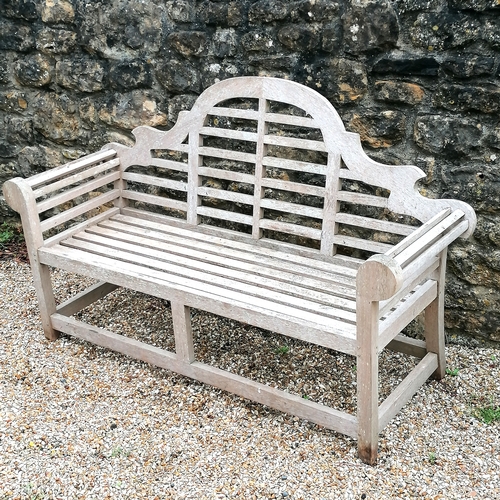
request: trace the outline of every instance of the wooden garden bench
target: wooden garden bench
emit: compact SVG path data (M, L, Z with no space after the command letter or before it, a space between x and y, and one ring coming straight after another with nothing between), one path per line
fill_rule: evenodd
M460 201L428 199L420 195L414 184L425 175L415 166L386 166L364 155L358 134L348 133L332 104L314 90L286 80L260 77L239 77L214 84L198 98L191 111L180 113L177 124L167 132L144 126L134 129L135 147L109 143L101 151L26 179L17 178L4 183L5 200L21 215L46 337L55 340L61 331L207 383L358 439L359 455L367 464L376 462L378 434L429 377L442 378L445 368L443 309L447 246L457 238L470 236L476 224L472 207ZM190 324L190 308L196 308L352 355L357 358L357 415L345 413L197 361ZM164 350L76 320L71 316L118 287L125 287L171 301L176 352ZM422 358L401 384L379 406L378 387L378 354L386 347ZM49 266L92 277L100 283L57 306L51 285ZM425 342L400 335L403 328L424 311Z

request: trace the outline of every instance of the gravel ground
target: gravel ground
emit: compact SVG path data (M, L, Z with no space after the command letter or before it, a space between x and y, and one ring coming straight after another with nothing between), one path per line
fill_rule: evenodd
M297 499L467 499L500 499L500 422L487 424L478 418L478 407L500 407L500 350L451 344L446 351L451 373L441 382L429 381L381 434L378 466L369 467L358 460L355 440L172 373L66 336L53 343L43 338L29 267L12 260L0 262L0 404L0 500L19 498L26 499L155 499L280 498ZM193 325L199 359L349 412L355 408L355 366L353 358L193 310ZM168 303L126 291L117 291L83 314L86 320L170 349L174 346ZM399 354L383 355L382 397L410 370L414 360ZM90 282L59 271L54 274L54 283L63 297L78 291Z

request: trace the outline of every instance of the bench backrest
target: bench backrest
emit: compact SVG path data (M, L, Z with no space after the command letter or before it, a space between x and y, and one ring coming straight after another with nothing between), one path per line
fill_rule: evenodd
M364 251L381 254L414 230L414 224L425 222L445 208L461 209L471 221L469 233L473 230L474 212L467 204L453 200L430 200L421 196L415 188L416 181L426 175L414 166L386 166L371 160L362 150L358 134L347 133L339 116L329 101L310 88L282 79L259 77L241 77L223 81L207 89L196 101L191 111L181 112L175 126L167 132L144 126L135 129L136 143L132 149L119 144L108 144L102 152L31 178L29 183L40 200L34 210L43 215L42 231L48 231L87 210L94 211L104 203L112 201L118 207L130 206L186 219L189 224L203 224L244 233L255 239L265 238L285 241L318 249L323 254L331 255L344 246L348 252ZM89 198L81 208L75 206L65 214L52 209L85 192ZM60 194L59 188L72 188Z

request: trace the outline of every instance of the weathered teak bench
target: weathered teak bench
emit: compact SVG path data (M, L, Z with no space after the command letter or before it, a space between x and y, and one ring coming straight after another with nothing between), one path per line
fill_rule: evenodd
M346 132L337 112L325 98L307 87L277 78L243 77L216 83L201 95L190 112L182 112L176 125L166 132L147 127L135 128L136 145L132 148L109 143L101 151L26 179L15 178L3 185L6 201L21 214L46 337L55 340L62 331L285 411L358 439L359 455L367 464L376 462L378 434L430 376L443 377L445 368L443 302L447 246L458 237L468 237L476 227L474 211L462 201L425 199L414 186L425 174L415 166L386 166L365 156L358 135ZM196 361L190 322L190 308L196 308L357 356L357 415L350 415ZM78 321L72 315L115 289L119 285L165 299L171 302L176 352L166 351ZM386 346L422 359L390 396L378 405L378 355ZM62 304L56 305L51 285L49 265L98 279L99 283ZM425 342L409 339L399 332L420 313L424 312Z

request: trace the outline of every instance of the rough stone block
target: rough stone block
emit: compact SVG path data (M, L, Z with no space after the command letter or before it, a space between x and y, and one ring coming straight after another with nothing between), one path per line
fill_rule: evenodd
M107 69L103 62L83 56L80 56L73 59L66 59L59 61L56 65L56 82L63 87L78 90L84 92L95 92L101 90L105 87L106 79Z
M168 35L168 41L171 47L179 53L186 57L193 56L200 56L205 51L206 45L206 36L204 32L198 31L179 31Z
M131 93L114 95L106 101L98 112L99 119L104 123L127 130L131 130L140 125L159 126L167 124L167 115L158 109L157 99L149 93L144 93L140 91L132 91Z
M221 58L236 55L238 47L238 43L239 39L237 34L233 27L226 29L218 29L213 36L212 39L209 52L217 57Z
M0 20L0 50L13 50L23 52L28 51L35 47L34 37L30 27L22 25L18 25L13 22L6 20Z
M318 47L320 40L320 36L318 30L311 26L293 25L289 25L282 28L278 33L278 39L283 45L289 49L300 52L313 50Z
M342 26L340 21L336 20L323 27L321 33L321 49L326 52L332 53L333 52L339 52L342 48Z
M4 117L2 126L3 132L2 136L0 139L0 157L15 157L23 147L28 144L32 144L34 139L32 121L28 118L7 115Z
M319 68L315 76L307 84L315 88L327 97L338 103L346 103L357 102L365 96L368 90L368 81L364 65L359 62L346 59L335 59L323 61L318 64Z
M349 117L347 126L348 130L359 133L361 140L364 144L373 148L387 148L401 141L404 136L406 125L406 117L402 112L393 110L388 110L370 111L364 110L363 113L354 113Z
M75 16L74 8L70 0L45 0L43 3L41 15L42 17L42 21L49 24L66 23L73 23Z
M458 157L470 154L470 152L478 148L480 139L483 137L483 130L481 124L470 119L457 117L451 117L439 115L430 115L426 116L419 116L415 122L414 133L414 139L417 145L423 149L436 154L447 155L454 157Z
M495 57L488 57L472 54L464 54L462 55L458 55L444 60L441 65L442 69L456 77L461 78L466 78L493 74L495 66Z
M66 144L85 137L77 112L78 110L77 101L65 94L46 93L40 95L38 99L33 103L34 112L34 128L46 138L60 144Z
M174 21L188 23L194 22L196 18L195 8L193 2L188 1L184 0L175 0L167 3L167 11L170 18Z
M201 80L200 73L197 67L196 67L188 61L182 61L175 59L169 59L159 64L156 73L158 79L162 85L170 91L176 93L190 92L199 93L201 89Z
M496 18L493 18L485 20L482 26L481 33L481 38L489 44L492 48L499 50L500 48L500 19Z
M28 108L28 104L25 92L13 91L0 92L0 110L4 111L8 113L22 113Z
M36 7L36 2L33 0L3 0L2 7L2 14L7 17L16 18L25 20L30 21L37 19L38 15Z
M36 49L48 55L59 54L66 54L75 49L77 41L76 38L76 33L72 31L61 29L43 28L36 36Z
M259 0L251 6L248 13L248 18L251 23L269 23L275 21L283 20L289 14L289 3L279 0Z
M47 85L52 81L52 75L54 68L54 61L48 57L41 54L34 54L19 60L15 63L14 69L15 77L22 85L40 87Z
M414 46L431 51L462 47L477 41L480 37L481 31L481 24L478 19L459 14L446 12L438 13L420 13L410 30L411 40Z
M0 83L4 84L9 82L10 76L10 67L8 59L4 55L0 53Z
M395 8L399 14L403 14L408 12L427 11L431 10L435 10L439 8L442 0L397 0L393 3L395 4Z
M109 78L110 84L113 89L124 90L129 90L139 88L151 87L153 82L152 75L152 67L147 61L136 59L138 60L133 60L121 62L112 66L109 73Z
M343 21L344 41L346 50L354 54L383 51L395 47L397 43L399 34L399 25L397 16L390 2L386 0L379 1L369 0L362 2L351 2L343 17Z
M242 36L241 41L242 45L246 51L251 52L274 52L276 49L276 43L274 33L270 30L256 30L247 33Z
M377 73L392 73L400 75L425 76L437 76L440 65L438 61L432 57L420 57L413 54L392 54L388 56L383 56L372 66L372 72Z
M374 93L375 99L390 102L414 105L422 101L425 95L424 89L418 84L396 81L376 81L374 87Z
M169 100L168 105L168 122L171 124L175 124L177 121L179 113L184 110L189 111L192 107L197 97L196 95L188 94L184 94L175 96Z
M464 111L473 110L485 113L497 113L500 109L500 87L490 88L468 85L470 86L460 85L441 85L433 97L433 105L453 111Z
M295 7L301 19L308 22L319 22L332 20L339 15L339 3L329 0L303 0Z
M490 9L500 8L500 3L496 0L451 0L451 6L457 9L478 11L481 12Z

